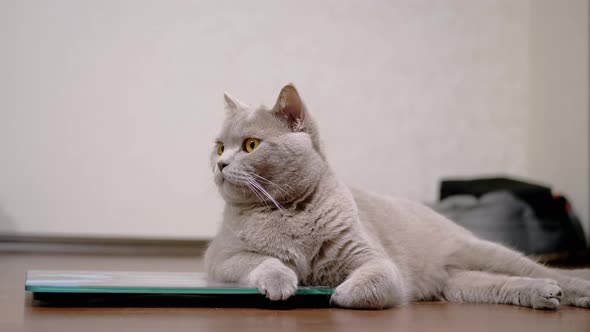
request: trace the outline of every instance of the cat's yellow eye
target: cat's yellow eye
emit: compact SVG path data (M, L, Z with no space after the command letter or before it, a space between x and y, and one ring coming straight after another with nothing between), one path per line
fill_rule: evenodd
M224 150L224 146L223 142L218 142L217 145L217 154L221 156L223 154Z
M259 145L261 141L255 138L249 138L244 141L244 150L249 153L253 152Z

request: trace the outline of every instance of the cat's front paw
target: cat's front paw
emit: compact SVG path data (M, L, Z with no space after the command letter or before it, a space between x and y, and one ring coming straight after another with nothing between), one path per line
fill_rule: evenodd
M248 283L252 286L256 287L268 298L273 301L280 300L285 300L294 295L297 288L297 277L293 270L287 267L277 259L273 258L269 258L263 262L250 272L248 279Z
M382 309L394 306L396 304L393 297L383 296L386 294L380 294L380 290L373 285L368 284L364 285L354 280L348 280L336 288L335 294L331 296L331 304L339 307L359 309Z
M334 305L347 308L364 309L382 309L405 304L406 300L405 292L399 274L390 261L377 260L376 261L367 263L354 271L350 277L336 288L335 294L331 297L331 303Z
M545 309L554 310L558 309L563 293L557 282L551 279L532 279L529 288L530 300L530 306L535 309ZM523 300L522 305L526 305L527 302Z

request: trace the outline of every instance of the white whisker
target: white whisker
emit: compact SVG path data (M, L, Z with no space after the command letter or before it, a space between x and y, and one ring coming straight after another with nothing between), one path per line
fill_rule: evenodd
M255 194L260 201L268 207L267 201L255 186L251 184L249 180L246 181L248 181L247 185L250 190Z
M253 173L248 173L249 175L254 176L267 183L274 186L287 196L291 196L290 193L283 188L279 185L257 174ZM288 185L284 185L286 186L290 189L292 190L292 187Z
M281 187L262 177L252 173L242 172L232 172L229 176L235 179L243 181L250 191L264 204L268 207L267 201L269 201L285 216L284 209L280 203L278 203L276 199L259 183L254 179L253 175L259 177L265 181L276 186L286 194L289 194L281 188Z
M284 209L268 192L258 183L254 180L252 179L251 178L249 182L254 186L265 196L280 210L284 210Z

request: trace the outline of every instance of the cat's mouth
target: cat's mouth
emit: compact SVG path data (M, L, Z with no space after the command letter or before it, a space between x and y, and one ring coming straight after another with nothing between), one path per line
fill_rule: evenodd
M232 187L239 188L247 187L247 184L243 182L224 175L220 173L220 177L218 185L224 185L224 184Z
M246 186L245 184L238 182L230 180L226 178L223 178L222 180L222 184L225 184L233 186L240 187Z

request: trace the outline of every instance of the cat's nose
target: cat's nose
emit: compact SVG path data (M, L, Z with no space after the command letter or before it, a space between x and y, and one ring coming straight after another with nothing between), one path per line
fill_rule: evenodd
M228 163L223 161L219 161L217 164L220 171L221 172L228 164Z

